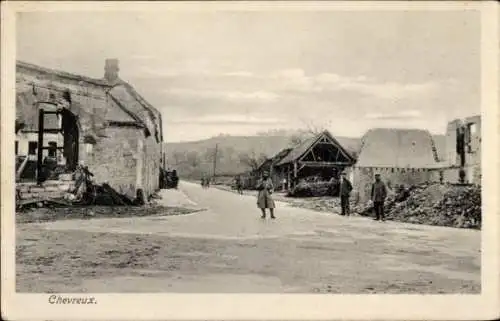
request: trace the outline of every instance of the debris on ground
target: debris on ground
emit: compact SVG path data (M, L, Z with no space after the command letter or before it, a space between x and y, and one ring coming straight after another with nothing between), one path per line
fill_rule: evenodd
M40 185L26 186L21 184L16 189L16 209L19 211L32 207L53 206L84 206L95 205L118 206L141 206L146 204L142 189L138 189L136 198L132 199L118 192L107 183L97 184L91 179L94 175L84 166L78 166L74 173L70 174L63 174L59 175L59 180L47 181ZM157 199L160 197L156 194L153 198Z
M309 197L332 196L337 196L338 194L339 182L336 180L327 181L317 180L303 180L296 185L290 192L288 196L295 197Z
M161 199L161 196L156 192L151 195L151 199Z
M154 205L138 206L62 206L51 206L50 204L37 208L32 208L16 213L16 223L23 223L46 222L59 220L78 219L101 218L113 218L118 217L122 218L129 217L162 216L183 215L192 213L197 211L194 209L190 209L178 207L170 207Z
M481 229L481 187L476 185L454 184L424 183L406 188L391 196L386 201L385 211L387 219L418 224L422 224L463 228ZM367 216L373 215L371 207L357 207L355 210L361 215Z

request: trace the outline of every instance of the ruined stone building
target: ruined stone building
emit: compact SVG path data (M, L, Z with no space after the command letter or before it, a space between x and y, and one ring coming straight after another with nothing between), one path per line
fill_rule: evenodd
M437 150L433 137L428 131L413 129L371 129L363 136L359 155L353 170L352 178L359 201L363 202L369 199L371 184L373 182L375 173L380 173L384 182L391 188L400 185L408 186L428 182L455 183L481 184L481 116L474 116L461 120L455 120L448 123L447 128L444 151ZM461 179L460 171L464 171Z
M149 195L159 188L159 171L164 159L162 117L159 111L150 104L129 84L119 78L119 68L117 59L108 59L105 63L105 70L103 79L96 79L60 71L53 70L27 63L18 61L16 73L16 151L18 157L36 154L39 147L44 148L44 156L56 157L57 161L68 173L74 170L78 164L85 164L94 175L97 184L106 182L118 192L134 199L138 189L142 189L145 195ZM45 115L43 119L43 146L38 146L39 109L48 110L59 110L58 114ZM19 169L29 171L30 165Z
M472 116L461 120L457 119L449 122L447 126L446 137L446 157L444 160L445 167L444 171L445 180L456 182L459 177L458 172L463 169L465 176L464 181L469 183L480 184L481 180L481 116Z
M438 166L438 155L434 145L432 136L427 130L411 129L396 129L380 128L369 130L362 138L361 147L357 161L353 168L352 179L359 201L364 202L370 199L371 185L374 180L374 174L379 173L390 189L398 185L412 185L430 181L434 178L434 172Z

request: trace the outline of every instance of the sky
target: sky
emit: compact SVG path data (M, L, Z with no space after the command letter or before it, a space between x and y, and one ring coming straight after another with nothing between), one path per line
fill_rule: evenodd
M435 133L444 133L447 121L480 113L480 12L466 11L240 11L86 12L33 12L17 14L17 59L47 67L99 78L103 77L105 58L117 58L120 62L120 77L135 86L142 95L162 113L165 141L170 142L198 140L221 134L248 135L275 129L293 129L307 127L327 127L334 135L359 137L371 127L423 128Z

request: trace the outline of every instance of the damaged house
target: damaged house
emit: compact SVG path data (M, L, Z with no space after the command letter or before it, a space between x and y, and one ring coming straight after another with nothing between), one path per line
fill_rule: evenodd
M71 173L81 164L87 166L96 184L107 183L118 193L131 199L135 198L140 189L146 197L159 189L160 168L164 166L165 154L163 149L162 120L160 112L152 106L129 84L119 78L118 59L106 59L104 76L101 80L45 68L24 62L17 61L16 81L16 179L24 181L37 181L38 185L48 180L57 180L58 176L46 169L47 159L51 159L60 173Z
M379 128L370 130L362 137L360 152L352 173L352 179L353 185L358 194L358 200L365 203L370 197L371 185L374 180L374 175L377 173L381 174L381 178L387 185L391 189L398 185L413 185L431 181L436 177L435 172L440 167L439 160L432 136L427 130L413 129L401 129Z
M481 184L481 116L472 116L462 120L458 119L452 121L448 123L446 133L446 155L441 170L441 174L446 182L460 182L474 184ZM461 179L460 171L463 171L463 178Z

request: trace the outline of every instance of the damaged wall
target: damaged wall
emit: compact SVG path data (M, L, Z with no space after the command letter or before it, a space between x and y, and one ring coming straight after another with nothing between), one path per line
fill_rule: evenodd
M17 151L17 155L22 156L27 156L29 152L29 142L38 143L38 134L33 132L19 132L16 136L16 140L18 147ZM46 147L49 142L55 142L58 146L62 146L63 139L61 134L49 133L44 133L44 143ZM44 149L43 153L43 157L48 156L49 151ZM37 156L37 148L32 155ZM60 154L59 150L57 153Z
M155 191L159 189L159 182L161 153L161 145L156 143L154 136L150 136L145 139L144 148L144 163L143 173L144 181L143 186L145 195L151 195Z
M428 169L413 169L391 168L354 167L352 176L353 178L353 186L355 191L356 197L359 202L364 203L370 199L371 190L371 186L375 179L374 176L378 172L381 176L381 180L388 186L394 189L398 185L404 185L408 186L422 183L430 181L434 177L432 171Z
M481 126L481 116L473 116L460 120L454 120L448 123L446 137L447 161L450 166L461 167L460 154L460 145L463 146L464 164L464 169L466 173L466 180L468 183L479 184L481 183ZM458 175L459 169L449 169L445 171L446 181L451 183L458 182ZM463 133L463 137L459 138L457 133L460 129ZM455 173L457 177L453 177Z
M143 156L137 154L137 141L141 133L140 129L128 127L109 127L105 129L106 137L100 137L99 141L93 146L90 153L85 153L85 163L89 165L89 169L94 175L94 180L99 184L106 182L118 192L134 199L136 195L136 174L137 158Z
M113 88L104 80L94 79L51 70L29 64L18 62L16 76L16 93L28 94L32 97L30 105L21 112L16 111L16 118L38 119L33 114L29 117L23 114L32 113L38 114L35 101L56 100L65 104L69 110L78 116L79 140L78 157L94 174L94 178L98 183L107 182L119 192L132 198L136 196L137 188L143 188L146 196L151 194L159 188L159 168L162 155L161 142L156 139L164 137L156 131L162 127L158 122L161 118L161 114L153 109L154 118L150 118L151 112L147 112L144 107L125 91L119 90L121 102L107 93ZM144 124L152 130L151 135L147 138L144 128ZM138 149L139 143L144 145L142 150ZM69 91L70 101L66 98ZM126 85L118 84L117 88ZM127 106L134 110L128 110ZM139 113L141 107L144 110Z

